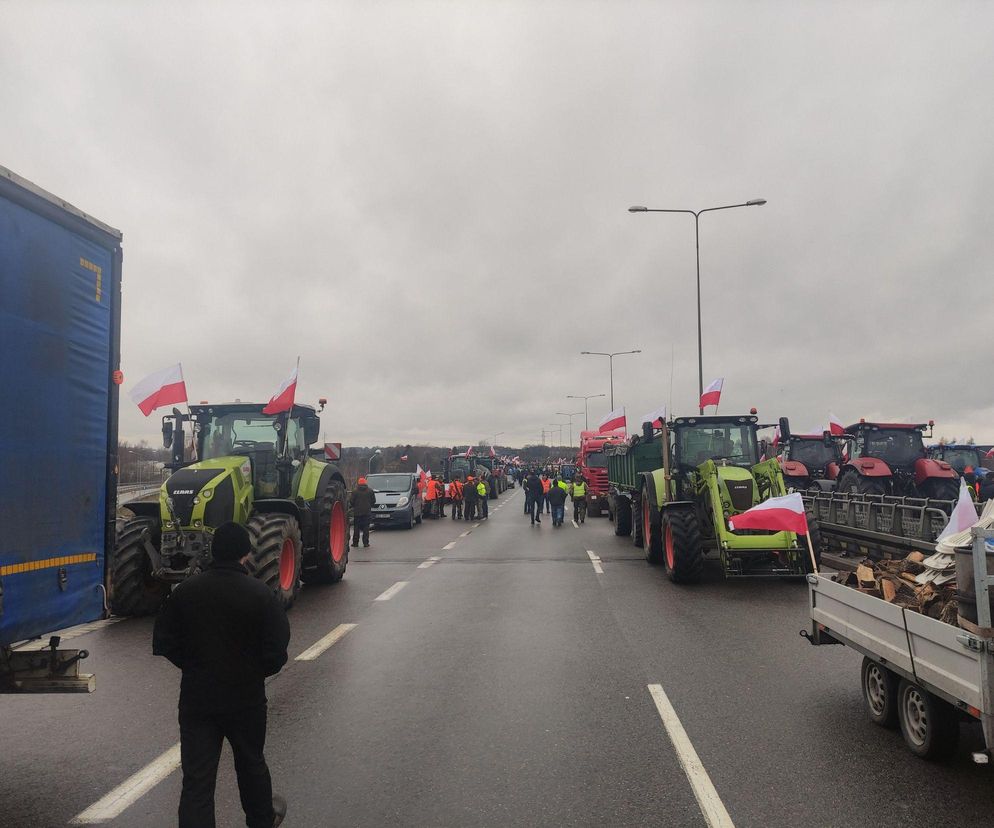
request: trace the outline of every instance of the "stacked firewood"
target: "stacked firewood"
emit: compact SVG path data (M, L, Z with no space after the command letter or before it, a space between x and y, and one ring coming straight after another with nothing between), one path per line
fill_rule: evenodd
M916 550L903 559L867 560L857 566L855 571L839 574L836 578L842 583L906 609L921 613L945 623L956 625L957 621L956 581L939 579L943 583L936 583L934 579L921 583L929 570L924 563L926 557Z

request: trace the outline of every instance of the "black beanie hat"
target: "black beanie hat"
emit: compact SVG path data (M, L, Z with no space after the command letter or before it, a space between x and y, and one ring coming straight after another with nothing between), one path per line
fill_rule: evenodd
M251 550L251 541L248 531L243 525L229 521L221 525L215 529L211 549L213 558L218 561L237 561L249 554Z

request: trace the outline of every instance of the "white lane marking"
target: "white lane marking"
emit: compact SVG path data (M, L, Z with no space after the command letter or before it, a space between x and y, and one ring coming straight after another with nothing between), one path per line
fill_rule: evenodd
M181 762L180 745L178 742L150 763L124 781L95 803L69 821L73 825L98 824L112 820L149 791L179 767Z
M474 529L479 527L482 524L478 523L475 523L473 527Z
M468 536L471 532L473 530L468 530L460 534L460 538Z
M601 565L601 559L593 551L587 550L588 557L589 557L593 566L595 573L600 575L605 574Z
M456 541L452 541L443 547L443 551L445 551L453 549L456 545Z
M313 661L326 650L336 643L358 625L351 623L345 623L339 625L326 635L296 657L295 661Z
M443 558L436 556L432 556L417 566L418 569L425 569L429 568Z
M375 601L385 601L389 600L405 587L409 583L406 581L400 581L391 586L376 598Z
M661 719L673 745L681 766L687 776L705 820L710 828L734 828L734 825L701 761L666 694L660 684L649 684L648 688Z
M573 527L578 529L579 527L579 525L575 519L571 520Z

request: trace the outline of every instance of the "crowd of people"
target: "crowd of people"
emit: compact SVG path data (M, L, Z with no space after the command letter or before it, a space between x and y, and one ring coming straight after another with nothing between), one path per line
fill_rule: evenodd
M565 506L567 498L571 500L573 507L573 520L578 524L585 523L587 485L581 475L568 482L559 475L551 476L533 469L525 473L521 480L525 495L524 514L530 516L531 525L541 524L541 516L544 512L551 516L553 527L562 526L565 518Z
M425 518L436 519L445 517L445 499L449 498L451 510L451 519L456 520L487 520L489 516L489 487L483 479L468 475L465 481L455 479L447 485L437 479L428 477L419 487L423 498Z

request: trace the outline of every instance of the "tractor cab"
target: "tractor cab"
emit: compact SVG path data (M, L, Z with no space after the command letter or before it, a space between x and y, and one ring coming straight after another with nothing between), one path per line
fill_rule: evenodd
M931 458L944 461L949 464L961 475L967 474L967 469L973 471L983 467L983 455L976 445L968 444L940 444L929 447L928 454Z

